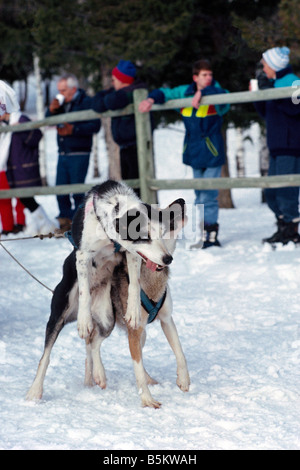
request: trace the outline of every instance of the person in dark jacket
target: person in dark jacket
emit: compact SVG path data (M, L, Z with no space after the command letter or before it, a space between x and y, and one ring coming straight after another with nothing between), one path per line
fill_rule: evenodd
M267 143L270 155L269 175L300 174L300 106L290 98L258 102L255 103L256 109L266 122L267 132ZM299 216L299 187L285 187L283 188L269 188L265 190L265 195L268 206L276 216L277 229L274 234L262 241L272 244L276 243L285 244L291 241L296 244L300 242L300 236L298 232ZM263 70L275 88L291 86L299 81L299 77L294 74L289 63L289 49L285 47L276 47L265 51L262 55Z
M97 93L92 101L92 107L95 111L100 113L109 110L116 110L121 109L133 102L133 90L141 88L146 88L146 85L136 77L136 67L132 62L124 60L120 60L116 67L112 71L112 81L113 87L107 90L103 90ZM120 149L120 156L121 172L122 180L139 178L137 150L135 123L134 114L126 116L113 117L111 121L112 137ZM139 189L135 189L138 196L140 193Z
M60 124L57 127L57 141L59 154L57 168L56 185L84 183L89 164L89 159L92 147L92 139L94 134L99 132L101 124L99 119L85 121ZM91 98L86 95L85 91L79 88L77 78L72 74L66 74L59 79L57 87L59 93L52 101L46 113L46 116L84 110L91 109ZM74 205L72 205L71 195L59 195L57 198L59 209L58 221L62 232L70 229L72 219L83 198L83 194L73 194Z
M141 102L139 109L142 113L150 111L153 103L162 104L169 100L193 97L192 106L181 109L181 113L186 130L184 141L183 156L183 162L193 168L194 178L216 178L221 176L221 168L225 161L225 151L223 139L221 132L222 124L222 117L229 109L229 105L200 105L201 96L226 92L214 78L211 63L204 59L194 62L192 72L193 83L185 85L181 85L171 89L164 87L151 91L147 99ZM218 235L219 228L218 219L218 190L196 190L195 205L204 205L204 229L202 239L191 248L207 248L213 246L220 246Z

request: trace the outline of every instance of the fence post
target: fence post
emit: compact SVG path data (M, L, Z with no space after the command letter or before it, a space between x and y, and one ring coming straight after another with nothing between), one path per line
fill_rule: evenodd
M138 162L140 186L141 197L142 201L151 204L157 204L157 194L155 190L151 190L149 186L149 180L155 178L155 174L153 152L153 148L150 117L150 113L140 113L138 109L140 102L147 98L148 94L147 89L136 89L133 94L134 100L134 108L137 142Z

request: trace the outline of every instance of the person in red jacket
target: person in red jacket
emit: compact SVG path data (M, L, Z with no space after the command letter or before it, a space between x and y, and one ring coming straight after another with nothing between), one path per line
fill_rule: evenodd
M17 198L15 208L16 216L16 220L15 220L12 201L11 199L0 199L0 219L2 227L1 235L7 235L13 233L17 233L23 229L25 222L24 206ZM19 104L15 93L13 89L3 81L0 81L0 123L1 127L7 125L5 120L7 119L8 113L19 110ZM6 174L7 162L11 137L9 133L0 133L0 189L5 190L10 188L8 183Z

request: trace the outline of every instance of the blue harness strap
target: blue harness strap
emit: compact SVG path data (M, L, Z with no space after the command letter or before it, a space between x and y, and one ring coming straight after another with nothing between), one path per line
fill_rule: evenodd
M64 232L64 237L67 238L74 247L75 249L79 249L78 248L76 245L72 236L72 234L71 230Z
M157 303L152 301L146 294L142 288L141 291L141 301L142 305L148 314L148 318L147 322L148 324L154 321L159 312L163 305L165 300L167 291L165 291L163 295L159 301Z
M64 237L67 238L74 247L76 249L78 249L77 245L76 245L72 236L72 234L71 230L64 232ZM121 248L122 248L120 244L115 241L112 240L112 242L114 245L114 252L117 253L119 252Z

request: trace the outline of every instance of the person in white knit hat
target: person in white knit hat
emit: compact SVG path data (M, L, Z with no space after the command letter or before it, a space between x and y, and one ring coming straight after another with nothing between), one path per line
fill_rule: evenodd
M266 121L267 135L267 143L270 155L269 176L292 174L300 174L300 106L294 103L291 98L258 102L254 103L257 110ZM284 187L282 188L269 188L265 189L266 202L275 215L277 223L277 230L273 235L262 240L266 243L273 245L277 243L285 245L291 242L300 245L300 236L298 232L298 225L300 220L299 207L299 187ZM289 57L290 51L288 47L275 47L265 51L262 55L263 70L274 88L292 86L295 82L299 82L299 77L293 73Z
M39 129L31 131L0 133L0 189L7 189L15 187L23 187L35 185L41 185L38 162L38 144L42 135ZM0 211L2 227L2 235L6 235L12 233L17 233L24 228L23 235L32 236L39 234L47 234L54 231L56 226L48 217L43 208L37 203L33 197L21 197L20 202L25 206L28 210L29 222L26 228L24 227L25 219L18 221L18 204L16 207L17 217L17 226L14 224L12 208L10 199L0 199ZM19 104L14 90L4 82L0 80L0 117L1 125L11 125L29 121L30 119L19 112ZM19 225L23 226L19 230L18 225Z
M289 64L289 59L290 49L287 47L275 47L265 51L262 55L263 60L267 66L267 67L272 70L268 70L268 74L273 76L267 78L276 78L276 72L286 68Z

